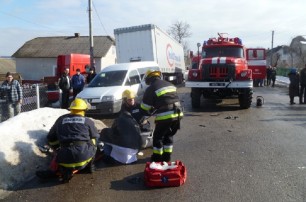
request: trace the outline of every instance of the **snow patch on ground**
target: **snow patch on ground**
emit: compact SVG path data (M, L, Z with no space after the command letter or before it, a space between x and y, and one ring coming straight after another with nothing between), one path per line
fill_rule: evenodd
M6 190L11 189L17 185L30 179L34 176L35 171L39 168L45 168L47 164L47 157L39 151L37 145L44 145L46 142L46 137L50 129L58 117L69 112L70 111L63 109L41 108L29 112L25 112L4 122L0 123L1 138L0 145L0 189L4 189Z

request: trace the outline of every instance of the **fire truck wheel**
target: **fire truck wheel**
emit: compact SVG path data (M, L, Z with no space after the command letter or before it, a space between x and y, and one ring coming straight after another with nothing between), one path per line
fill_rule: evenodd
M250 108L252 101L252 89L246 89L240 94L239 95L239 104L241 109L246 109Z
M195 108L200 108L201 98L201 91L200 89L192 88L191 95L192 107Z

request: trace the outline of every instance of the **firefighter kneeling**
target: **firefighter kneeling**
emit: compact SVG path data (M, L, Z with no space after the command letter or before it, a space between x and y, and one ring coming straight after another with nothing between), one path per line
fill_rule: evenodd
M49 170L43 171L37 171L36 175L40 178L46 179L59 177L61 181L68 182L72 177L73 173L82 170L86 170L91 173L93 172L94 168L93 162L97 150L96 141L99 135L93 121L86 117L84 117L88 107L86 102L80 98L76 98L71 104L70 108L71 114L66 114L58 118L55 123L51 128L47 136L47 139L50 147L54 149L55 154Z
M153 136L153 154L151 157L151 161L158 162L164 161L168 162L171 161L171 156L173 148L173 137L180 128L180 121L183 115L182 109L179 100L175 86L169 82L165 81L161 79L161 72L154 70L148 70L145 75L145 81L147 85L149 85L144 94L143 99L141 104L141 108L146 111L151 115L155 115L155 128Z

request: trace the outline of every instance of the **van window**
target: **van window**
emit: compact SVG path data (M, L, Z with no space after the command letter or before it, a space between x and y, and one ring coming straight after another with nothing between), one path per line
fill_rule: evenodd
M123 82L127 72L126 70L122 70L120 71L116 71L102 72L95 76L91 83L87 86L89 87L99 87L116 86L121 86Z
M132 85L140 83L140 78L138 72L135 70L133 70L129 73L127 81L125 85L127 86L128 85Z

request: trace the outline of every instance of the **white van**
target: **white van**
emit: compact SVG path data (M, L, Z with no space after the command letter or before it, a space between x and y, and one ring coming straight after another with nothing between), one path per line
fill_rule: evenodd
M112 65L106 67L99 73L95 77L88 85L88 86L81 91L76 97L86 100L91 104L91 109L87 110L87 114L112 114L117 113L121 110L122 100L122 92L127 89L130 89L137 93L137 101L141 100L145 90L147 86L144 80L144 75L148 69L161 70L156 62L132 62L130 63L123 63Z

